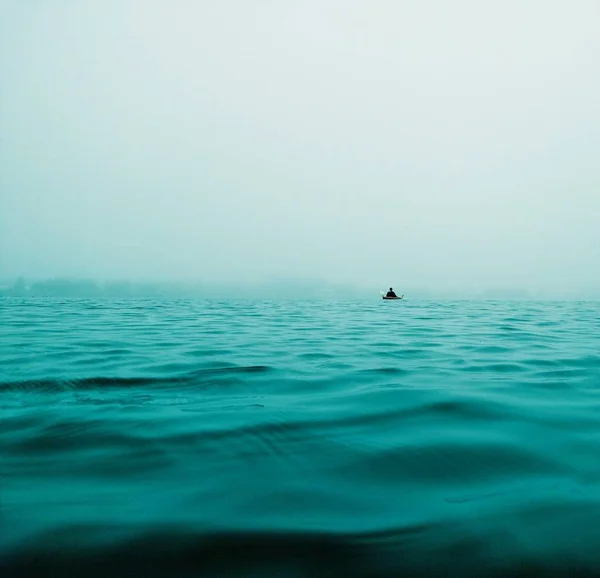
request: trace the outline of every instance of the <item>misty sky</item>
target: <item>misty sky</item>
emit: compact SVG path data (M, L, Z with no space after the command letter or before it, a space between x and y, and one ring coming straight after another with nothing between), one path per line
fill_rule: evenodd
M215 280L236 283L291 277L315 278L367 287L520 287L536 291L544 287L591 289L600 287L600 4L597 0L555 1L300 0L134 1L0 0L0 278L82 276L100 279L129 278Z

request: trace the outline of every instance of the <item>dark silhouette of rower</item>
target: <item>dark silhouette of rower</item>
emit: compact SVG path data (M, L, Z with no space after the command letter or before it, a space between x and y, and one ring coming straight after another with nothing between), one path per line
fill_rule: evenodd
M386 297L390 297L397 298L397 296L395 292L394 293L393 288L390 287L389 291L387 292Z

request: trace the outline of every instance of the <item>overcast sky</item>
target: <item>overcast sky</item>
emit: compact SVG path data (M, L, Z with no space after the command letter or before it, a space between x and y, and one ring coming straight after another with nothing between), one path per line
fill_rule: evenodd
M239 283L277 278L317 278L360 286L483 288L498 287L599 289L600 285L600 4L599 0L552 1L304 0L134 1L0 0L0 276L184 279Z

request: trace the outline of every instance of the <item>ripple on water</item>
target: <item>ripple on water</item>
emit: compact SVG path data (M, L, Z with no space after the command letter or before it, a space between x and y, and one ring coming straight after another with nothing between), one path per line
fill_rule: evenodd
M600 305L592 303L404 302L393 308L378 302L289 302L0 300L0 412L1 497L3 532L0 545L3 575L85 575L328 576L363 577L413 575L599 575L597 548L600 538L600 469L598 465L600 356Z

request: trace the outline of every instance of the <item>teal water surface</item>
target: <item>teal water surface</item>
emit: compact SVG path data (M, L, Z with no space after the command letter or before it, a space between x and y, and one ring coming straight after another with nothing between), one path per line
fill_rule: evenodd
M351 302L91 300L7 299L0 301L0 568L5 576L259 576L312 577L570 575L600 575L600 304L595 302L467 302L357 301Z

